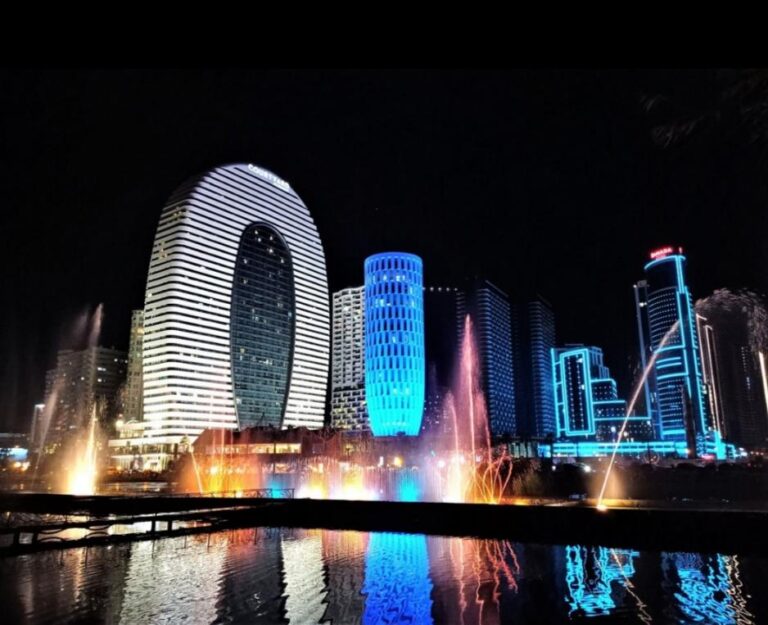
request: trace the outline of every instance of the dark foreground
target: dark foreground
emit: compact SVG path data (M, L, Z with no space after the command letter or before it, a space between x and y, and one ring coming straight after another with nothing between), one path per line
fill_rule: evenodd
M203 519L206 523L175 523L169 528L163 523L151 525L158 536L170 528L168 535L257 526L266 527L341 529L380 532L402 532L431 535L461 536L563 545L574 544L643 550L768 555L768 512L758 511L655 508L633 509L613 508L602 512L584 505L502 505L287 499L144 497L76 497L63 495L8 494L0 496L0 511L14 513L16 519L23 513L54 515L82 515L92 520L113 516L123 519L139 519L148 525L152 515L173 513L188 520ZM105 533L96 541L111 542L131 540L130 536ZM24 521L33 525L40 521Z

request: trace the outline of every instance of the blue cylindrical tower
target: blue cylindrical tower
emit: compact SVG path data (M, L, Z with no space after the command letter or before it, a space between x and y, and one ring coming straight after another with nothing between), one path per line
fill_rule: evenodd
M371 429L375 436L417 435L420 431L425 395L425 364L422 260L416 255L399 252L385 252L368 257L365 261L365 391Z

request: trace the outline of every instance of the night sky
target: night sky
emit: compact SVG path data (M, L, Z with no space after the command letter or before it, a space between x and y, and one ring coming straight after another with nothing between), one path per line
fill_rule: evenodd
M364 256L391 248L415 252L424 258L427 285L449 285L471 275L489 278L509 293L513 302L539 291L556 309L558 343L579 342L601 346L625 396L636 340L632 288L652 247L682 244L689 259L689 282L697 299L722 286L766 291L766 187L764 141L751 109L727 90L742 74L710 71L377 71L373 72L235 71L63 71L0 71L0 269L3 303L0 315L0 430L26 430L34 402L42 400L44 378L78 313L103 301L106 308L102 344L127 348L131 309L142 307L150 251L160 210L176 186L194 174L225 163L252 161L287 179L309 207L324 242L331 290L361 283ZM654 137L654 127L700 119L684 139L666 146Z

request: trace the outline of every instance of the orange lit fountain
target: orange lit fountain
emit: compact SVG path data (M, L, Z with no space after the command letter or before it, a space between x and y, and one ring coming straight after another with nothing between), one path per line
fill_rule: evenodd
M471 319L466 315L455 392L447 396L447 410L451 417L453 432L453 452L448 462L444 490L444 501L457 502L472 502L498 504L502 498L512 475L512 461L506 450L495 453L492 445L485 400L480 386L479 364Z
M87 438L83 441L79 441L75 448L75 453L70 464L69 473L66 488L67 493L75 495L95 495L98 475L98 455L97 440L98 422L94 405L90 421Z
M403 441L402 446L393 446L393 439L389 440L352 460L328 449L321 455L314 455L302 449L294 455L281 452L285 433L269 430L236 433L230 430L213 431L205 438L196 440L181 468L178 490L184 493L245 496L253 490L268 490L277 494L286 488L293 489L299 498L325 499L469 502L498 504L502 499L512 474L512 461L506 450L496 450L492 445L485 400L481 388L478 355L474 340L472 322L467 315L453 390L447 397L444 412L452 431L439 440L427 437L414 446L413 441Z

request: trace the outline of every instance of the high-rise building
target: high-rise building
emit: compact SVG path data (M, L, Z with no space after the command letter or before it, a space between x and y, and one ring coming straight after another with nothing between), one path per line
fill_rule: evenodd
M645 393L658 437L662 440L689 441L694 437L699 453L703 450L704 442L713 438L714 426L708 410L700 356L698 334L693 303L685 278L686 259L681 248L666 247L651 252L650 261L645 266L645 279L635 286L635 292L642 362L645 368L655 354L656 358Z
M702 369L708 403L714 426L728 441L749 449L768 447L768 414L763 375L760 364L760 355L750 343L749 320L745 311L737 307L730 309L712 307L705 317L697 314L697 320L701 345Z
M286 181L256 165L236 164L216 168L185 183L171 196L161 215L152 251L145 298L143 352L144 442L172 453L183 439L192 440L206 428L242 428L261 425L322 427L324 418L329 359L329 305L325 258L320 238L308 209Z
M424 313L423 304L423 268L421 259L416 255L399 252L385 252L368 257L365 261L365 293L364 300L365 322L365 393L371 428L374 436L417 435L420 430L424 407L425 391Z
M365 394L364 314L364 287L351 287L333 293L332 340L331 409L331 423L334 428L358 431L366 431L370 430L366 407Z
M62 350L58 352L56 367L47 374L45 406L41 419L47 441L60 441L65 434L86 425L95 407L97 419L104 425L111 426L121 410L118 400L119 391L125 380L127 361L125 352L109 348L99 347L90 347L83 350Z
M556 433L555 413L553 399L553 372L551 362L551 351L555 346L555 318L551 305L541 295L530 301L518 304L513 307L513 347L515 382L515 411L518 435L529 437L546 437Z
M704 316L696 314L696 322L700 343L702 371L702 378L707 399L707 406L715 429L725 438L726 432L722 410L721 383L717 352L715 331L713 327Z
M453 426L444 418L446 394L454 384L455 369L460 348L459 339L460 330L463 326L463 318L459 324L459 302L463 300L464 295L457 287L439 286L424 287L425 349L428 374L426 380L426 399L423 430L433 433L448 433Z
M472 320L480 363L483 392L485 396L490 430L493 435L515 434L517 430L515 414L511 318L510 306L507 295L500 289L487 280L476 282L466 294L459 292L457 324L461 324L459 341L463 340L463 319L468 313Z
M128 356L124 412L123 417L125 421L139 421L143 419L143 350L144 316L143 310L133 310L131 318L131 325Z
M552 350L552 360L557 437L574 440L615 441L622 428L626 413L626 401L619 398L616 382L610 375L610 370L604 363L602 350L598 346L568 345ZM652 435L652 429L648 416L628 416L624 436L627 441L648 441Z

